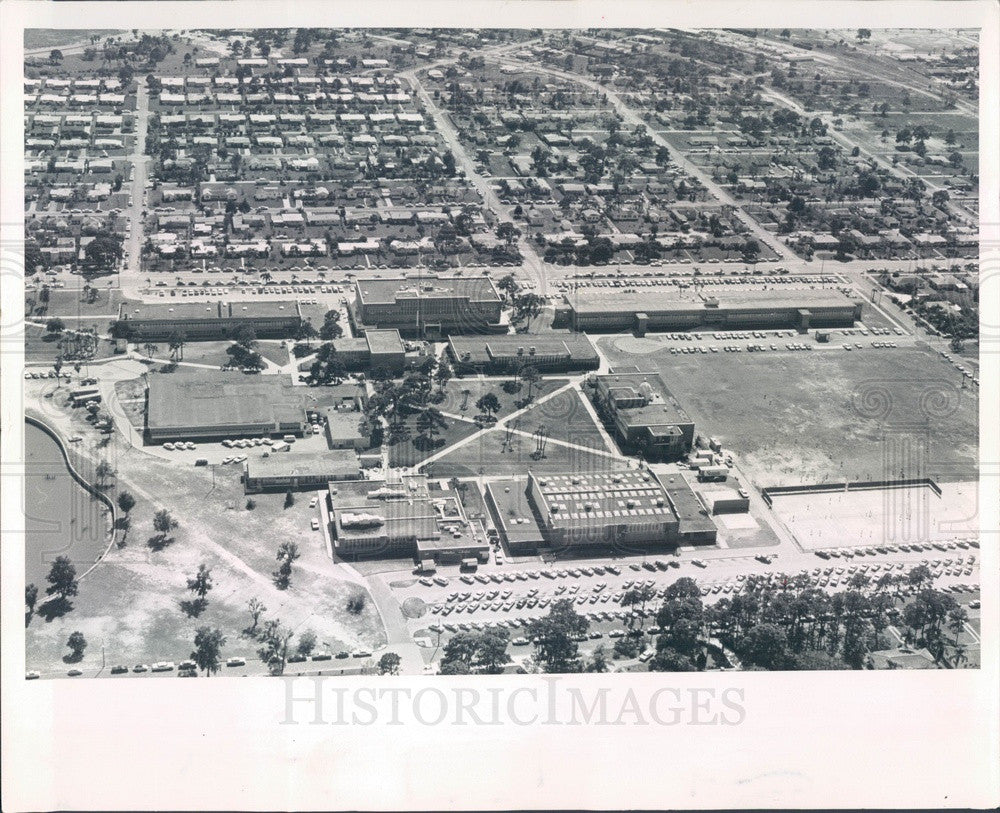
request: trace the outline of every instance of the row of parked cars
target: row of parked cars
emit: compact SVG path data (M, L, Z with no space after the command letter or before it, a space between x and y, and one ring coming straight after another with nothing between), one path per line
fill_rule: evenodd
M934 550L943 551L961 549L979 548L979 541L974 538L963 538L936 542L905 543L895 544L884 544L864 547L848 548L836 548L818 549L813 552L821 558L839 557L850 558L854 556L884 554L888 553L930 551Z
M979 381L978 377L974 375L971 371L962 365L958 360L953 358L951 354L946 351L940 351L943 358L949 361L958 371L962 373L965 378L971 379L974 384L978 385Z

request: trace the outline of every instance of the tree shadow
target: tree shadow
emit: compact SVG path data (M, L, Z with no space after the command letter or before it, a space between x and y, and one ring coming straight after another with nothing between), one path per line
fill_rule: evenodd
M41 616L46 622L50 622L57 618L61 617L69 612L73 609L73 605L68 598L58 597L47 602L36 610L37 614Z
M62 659L65 664L73 664L81 662L83 658L83 652L72 652L68 654L63 656Z
M147 539L147 545L153 552L159 552L163 550L174 542L173 537L169 537L164 534L157 534Z
M423 435L419 435L413 439L413 444L419 451L426 452L435 450L445 445L445 438L429 438Z
M200 598L179 601L179 605L182 611L190 618L198 618L203 611L207 608L208 603L206 599L199 597Z
M34 616L34 611L25 611L25 627L27 628L30 624Z
M514 394L520 392L523 386L520 382L516 382L512 380L507 380L500 387L508 394Z

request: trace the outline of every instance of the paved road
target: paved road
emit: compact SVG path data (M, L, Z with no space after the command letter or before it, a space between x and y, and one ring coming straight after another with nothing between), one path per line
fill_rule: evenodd
M495 213L501 222L511 223L522 232L517 242L523 261L523 269L540 282L544 278L542 261L511 214L511 208L502 203L487 179L480 175L474 162L469 156L461 142L457 132L448 119L447 115L433 100L413 72L400 74L413 88L419 98L431 114L437 129L448 145L456 159L456 163L464 171L466 176L479 192L487 207Z
M141 272L141 252L144 234L144 224L143 211L145 200L145 186L148 173L149 156L145 156L145 148L149 114L149 100L148 91L144 82L140 80L137 84L136 134L133 152L130 158L133 167L131 187L131 205L128 211L131 231L126 247L125 258L125 275L137 278Z
M627 106L617 94L599 83L576 74L547 67L514 62L526 71L549 74L583 85L605 96L625 122L633 127L641 125L647 128L650 136L655 143L670 150L672 161L686 173L700 181L709 192L722 204L734 207L734 212L758 239L775 251L779 258L790 260L799 259L792 251L745 212L737 201L705 172L684 157L674 144L658 132L649 128L647 123L637 113Z

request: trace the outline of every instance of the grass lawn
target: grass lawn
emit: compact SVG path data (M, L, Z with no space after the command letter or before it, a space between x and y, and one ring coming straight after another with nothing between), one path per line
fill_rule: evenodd
M448 426L439 434L435 438L432 446L425 446L423 441L418 435L416 427L416 415L405 420L411 430L411 438L401 442L389 445L389 464L394 467L407 467L414 466L433 454L479 431L476 425L469 422L445 417Z
M500 428L487 431L478 439L444 456L427 467L427 473L434 477L457 477L522 474L529 470L539 472L588 472L615 471L627 468L628 464L625 459L590 453L582 450L548 443L541 458L534 458L536 443L532 438L521 435L512 435L510 444L505 443L506 431Z
M107 316L108 320L94 319L84 319L81 325L99 327L99 332L105 332L111 319L117 317L120 304L125 301L119 289L99 288L93 302L84 301L82 290L72 289L51 289L46 310L39 318L61 317L71 327L71 318L79 315L84 317ZM32 301L37 309L39 302L37 292L30 289L25 292L26 305Z
M320 535L309 528L317 509L309 509L309 493L297 494L294 506L283 509L284 494L255 495L256 508L248 510L237 470L216 469L214 482L210 472L176 462L163 461L124 446L117 434L108 448L98 453L92 445L96 432L77 416L60 416L64 431L84 435L83 448L111 460L117 471L117 488L128 490L137 498L125 546L114 548L105 561L81 582L70 613L48 621L37 614L26 630L27 667L42 670L64 668L61 659L69 633L79 629L91 643L81 668L100 666L102 641L109 664L185 659L190 654L195 629L206 624L220 628L228 639L223 654L256 659L254 643L239 636L250 620L246 607L249 599L257 597L268 607L264 618L277 618L297 636L309 628L334 651L361 647L371 649L384 643L384 631L372 600L357 617L346 610L347 599L365 588L346 579L328 557ZM202 562L211 569L214 585L205 611L195 619L182 612L178 602L192 597L185 583ZM297 543L301 557L294 565L291 586L282 592L271 583L277 547L283 540ZM154 511L165 506L178 522L172 543L157 551L149 546Z
M497 415L498 420L523 407L520 402L528 396L528 384L523 384L518 392L508 393L503 386L513 379L488 379L465 378L450 380L446 385L444 400L435 405L444 412L465 416L471 419L479 412L475 405L479 398L489 392L495 393L500 403L501 407ZM532 399L536 400L568 383L568 378L544 378L532 386ZM467 398L463 393L464 389L469 391Z
M33 362L55 361L56 357L62 352L58 344L59 340L59 334L49 334L45 328L32 325L25 325L25 361ZM98 343L95 358L104 358L114 355L115 343L100 339ZM65 365L66 369L72 369L74 361L67 361Z
M975 390L960 390L961 374L923 344L886 351L826 349L810 353L716 354L709 356L671 356L651 341L619 336L600 341L612 364L632 364L660 371L668 387L694 420L698 434L713 436L740 455L748 473L762 486L830 481L928 476L943 480L976 478L978 454L978 410Z
M582 400L582 396L575 388L561 393L542 403L530 408L517 419L521 430L533 433L539 426L544 426L549 437L606 451L616 451L607 448L599 431Z
M229 361L230 357L226 351L234 343L230 341L210 341L206 342L191 342L184 344L180 361L220 367ZM259 341L256 350L263 357L278 365L282 365L288 362L288 351L277 342ZM166 360L170 357L168 342L160 342L155 357ZM144 349L140 344L138 348L140 353L145 353Z

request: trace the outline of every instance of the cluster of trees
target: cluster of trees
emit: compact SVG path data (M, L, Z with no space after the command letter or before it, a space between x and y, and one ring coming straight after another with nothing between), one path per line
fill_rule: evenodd
M279 564L278 569L274 571L272 575L275 586L280 590L286 590L290 585L293 563L299 558L300 554L296 543L286 541L279 546L276 558Z
M394 444L411 439L413 430L408 419L415 418L415 427L418 435L414 442L431 447L437 444L437 437L449 424L435 404L443 400L445 386L452 376L451 365L432 356L427 358L421 366L405 375L401 381L392 380L385 371L373 370L371 375L375 390L365 407L365 423L376 435L383 425L389 443Z
M702 603L701 590L693 578L681 578L668 587L663 602L656 611L655 652L648 663L650 671L694 671L706 669L710 658L723 663L737 658L745 669L778 670L858 669L871 666L870 652L894 647L896 642L885 633L891 622L900 627L907 645L926 647L938 664L953 669L967 660L961 637L967 614L950 594L933 589L931 571L921 564L905 574L886 573L874 580L863 574L856 574L846 590L832 595L810 585L808 577L748 577L741 592L707 606ZM548 615L531 621L527 633L535 647L534 660L546 672L605 671L607 655L600 647L589 660L581 657L577 641L585 639L590 622L576 612L571 600L554 601ZM644 646L643 625L655 591L641 587L626 591L621 604L634 610L626 618L627 634L615 643L614 656L634 658ZM445 650L445 663L462 662L448 667L455 671L482 669L476 658L480 641L493 648L498 644L493 631L454 638Z
M266 365L262 357L255 349L258 345L255 333L252 328L246 326L240 328L234 344L227 348L226 353L230 357L223 367L225 369L237 368L246 371L259 371L264 369Z
M446 675L478 673L491 674L501 674L504 670L505 665L512 662L507 650L510 639L510 631L504 627L491 627L481 632L464 632L454 635L445 646L440 664L440 674Z

